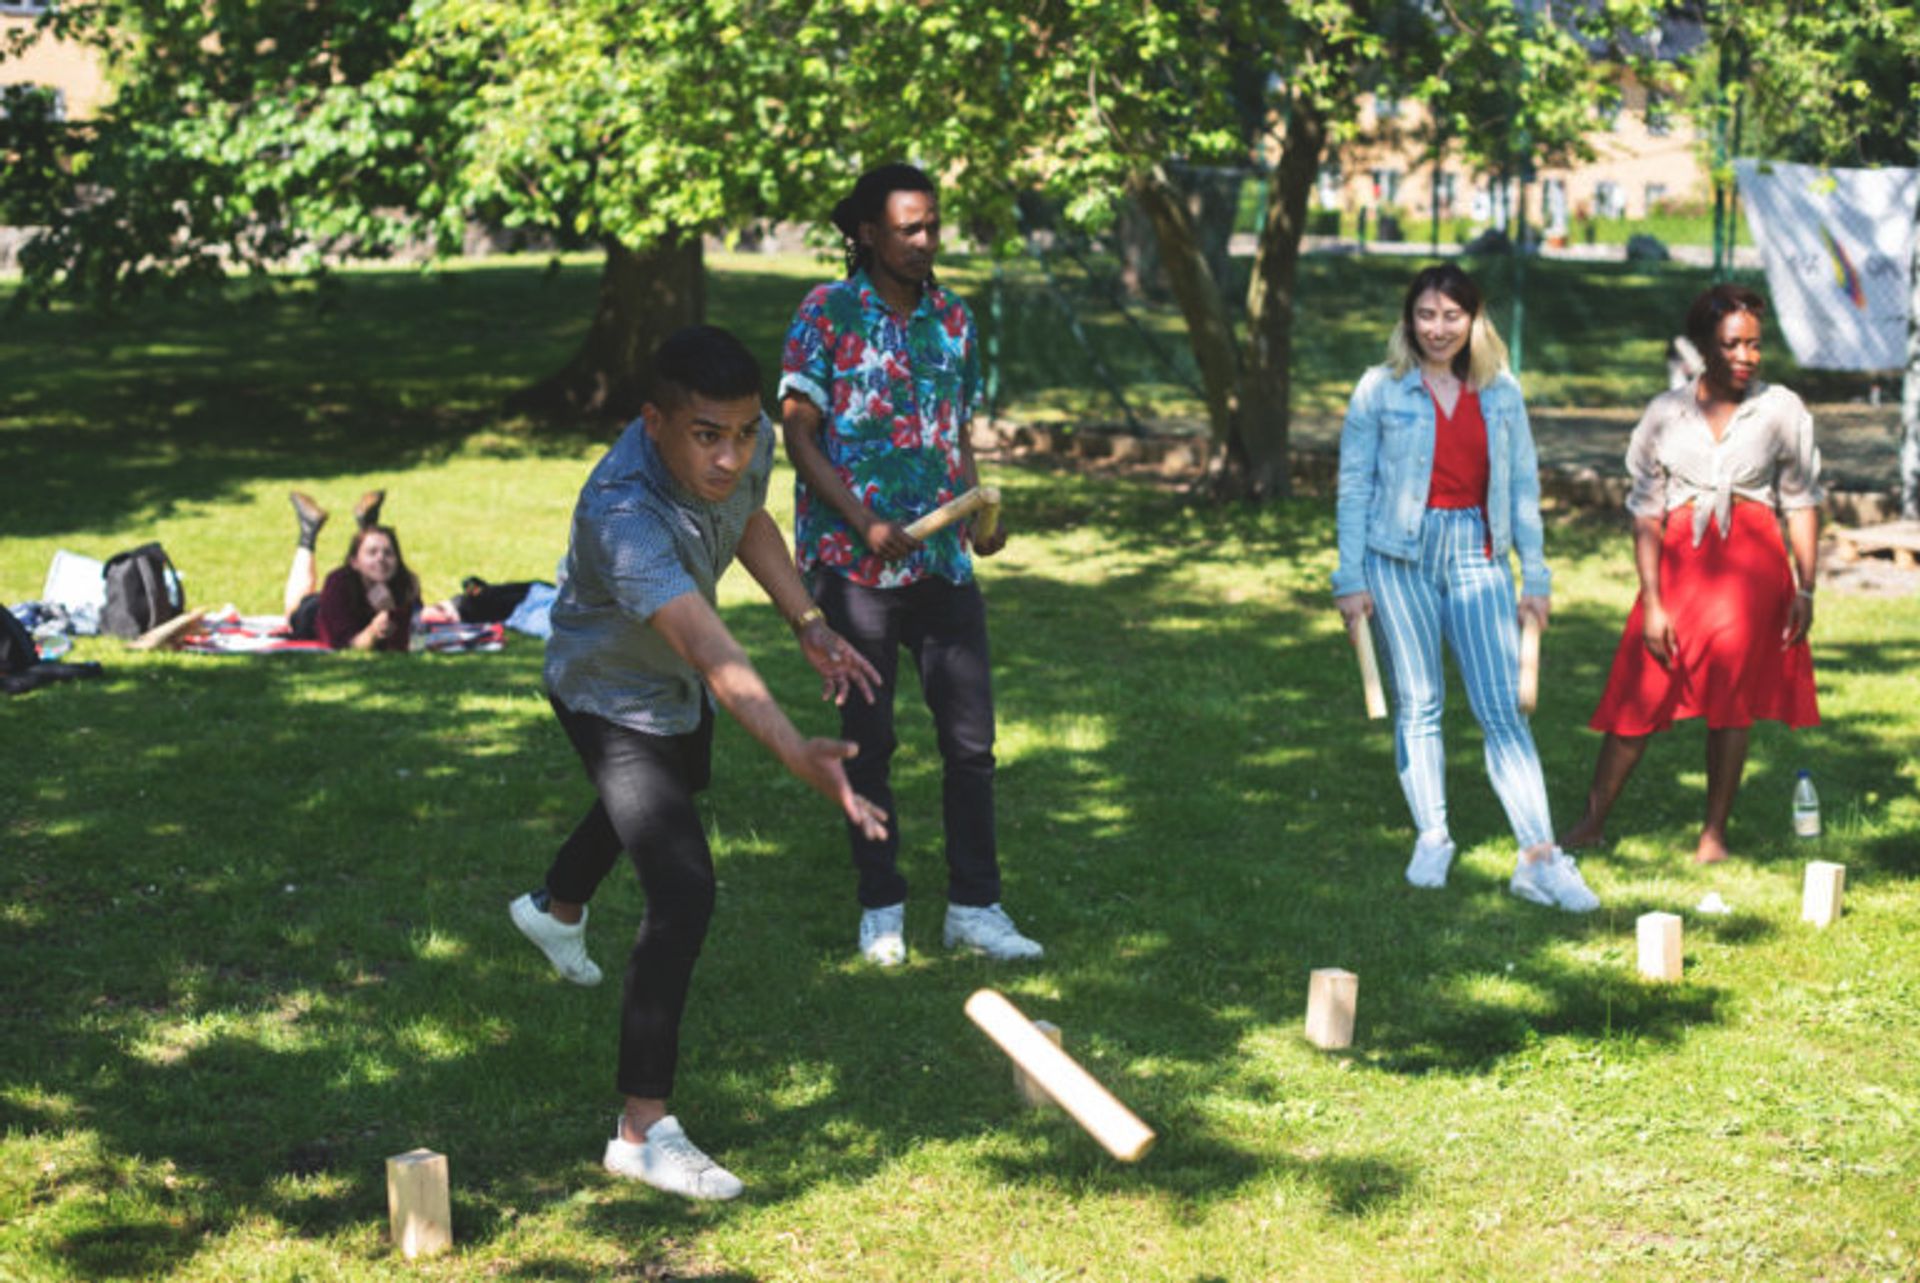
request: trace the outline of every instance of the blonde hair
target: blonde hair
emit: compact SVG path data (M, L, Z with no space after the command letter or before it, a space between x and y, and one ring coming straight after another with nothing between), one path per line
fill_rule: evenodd
M1401 314L1387 342L1386 365L1397 379L1418 366L1422 358L1409 321L1417 298L1432 288L1474 311L1465 352L1466 368L1462 373L1467 384L1477 391L1488 386L1509 367L1508 351L1489 318L1478 289L1464 273L1449 263L1420 272L1407 293ZM1458 370L1461 358L1456 357L1454 367Z

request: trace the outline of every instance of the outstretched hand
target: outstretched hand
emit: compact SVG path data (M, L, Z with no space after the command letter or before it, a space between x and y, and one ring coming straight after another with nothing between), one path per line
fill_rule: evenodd
M882 841L887 835L887 812L854 791L845 773L844 762L857 754L858 746L852 742L822 738L804 740L795 759L788 764L791 771L799 778L841 808L849 821L867 840Z
M816 617L799 630L797 637L806 658L823 679L822 698L843 706L850 690L857 690L870 703L874 701L876 688L881 684L880 675L865 657L821 619Z

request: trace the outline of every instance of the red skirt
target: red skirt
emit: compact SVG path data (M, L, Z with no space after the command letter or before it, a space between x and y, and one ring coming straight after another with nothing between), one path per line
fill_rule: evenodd
M1704 716L1711 729L1742 728L1764 718L1799 728L1818 724L1810 648L1805 638L1786 650L1780 645L1796 589L1775 514L1766 504L1735 501L1726 537L1710 522L1698 548L1692 545L1692 513L1684 507L1667 514L1660 565L1661 595L1677 638L1671 666L1663 669L1644 645L1643 606L1636 600L1615 656L1607 685L1589 725L1592 729L1633 736L1664 730L1676 720Z

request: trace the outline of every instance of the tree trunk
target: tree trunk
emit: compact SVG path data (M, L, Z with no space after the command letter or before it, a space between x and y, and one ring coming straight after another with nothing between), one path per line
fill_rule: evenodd
M1184 196L1161 165L1134 176L1129 188L1153 227L1163 265L1186 324L1189 344L1201 374L1206 398L1212 440L1217 447L1230 441L1239 406L1239 375L1237 345L1224 298L1204 254Z
M508 409L548 419L610 418L624 420L637 415L645 397L649 357L662 338L680 327L702 321L705 310L705 283L701 238L691 233L636 251L609 240L593 322L576 353L560 371L508 398Z
M1900 450L1900 488L1902 517L1908 520L1920 520L1920 202L1916 204L1914 236L1910 259L1910 277L1907 349L1902 391L1902 440Z
M1242 399L1233 451L1243 462L1245 491L1252 498L1285 497L1291 493L1288 459L1290 438L1291 348L1300 249L1307 222L1308 206L1327 136L1327 121L1310 103L1295 103L1288 119L1281 157L1268 182L1266 213L1248 289L1248 335L1242 363Z
M1267 214L1248 289L1249 333L1244 352L1236 338L1219 275L1209 261L1184 194L1161 166L1134 177L1131 193L1152 224L1165 270L1186 322L1189 343L1203 378L1213 448L1207 483L1218 496L1260 500L1290 494L1288 466L1291 337L1299 255L1310 196L1327 135L1326 118L1302 104L1289 119L1284 153L1268 185Z

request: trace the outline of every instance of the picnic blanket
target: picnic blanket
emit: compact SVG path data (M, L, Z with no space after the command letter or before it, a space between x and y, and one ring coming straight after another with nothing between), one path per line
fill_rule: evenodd
M205 618L202 630L185 636L177 645L183 651L216 655L297 654L330 653L330 647L316 640L298 640L291 637L284 617L273 615L242 615L232 610ZM505 647L505 626L499 623L420 622L413 626L410 651L443 653L496 652Z

